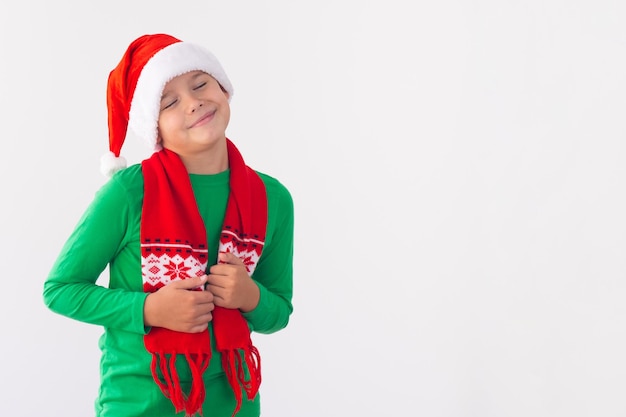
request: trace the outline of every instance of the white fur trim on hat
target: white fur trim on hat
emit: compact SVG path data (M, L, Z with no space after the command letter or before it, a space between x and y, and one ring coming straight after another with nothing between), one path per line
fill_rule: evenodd
M127 167L127 162L125 158L121 156L117 158L114 153L110 151L101 156L100 167L101 172L104 176L108 178L112 176L116 172Z
M145 64L137 81L130 108L128 126L138 136L153 150L159 150L160 146L156 144L157 134L157 125L159 114L161 96L166 83L175 77L191 71L200 70L205 72L214 77L223 88L229 93L229 101L234 92L232 85L220 63L212 53L198 45L185 42L177 42L162 49L158 52Z

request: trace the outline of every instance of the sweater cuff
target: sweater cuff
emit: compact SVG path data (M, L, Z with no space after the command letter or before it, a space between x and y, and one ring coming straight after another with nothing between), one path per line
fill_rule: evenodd
M136 302L137 309L134 316L140 319L133 319L133 323L136 323L134 331L141 334L145 335L149 333L151 326L145 325L144 313L145 309L145 304L147 297L150 293L137 293L141 298L141 302Z

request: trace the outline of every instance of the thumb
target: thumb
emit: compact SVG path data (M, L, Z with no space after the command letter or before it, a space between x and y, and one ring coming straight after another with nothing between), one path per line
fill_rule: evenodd
M220 252L218 255L218 263L236 265L243 265L243 261L241 259L231 252Z
M207 279L207 275L203 275L199 276L176 281L171 282L170 285L180 289L203 289L204 284Z

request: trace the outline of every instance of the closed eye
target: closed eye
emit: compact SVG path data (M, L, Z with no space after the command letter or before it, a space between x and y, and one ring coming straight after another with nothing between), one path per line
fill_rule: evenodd
M165 110L171 107L177 103L179 101L176 99L169 102L164 106L163 106L161 110Z
M205 86L207 83L205 82L203 82L201 83L192 89L197 90L198 90Z

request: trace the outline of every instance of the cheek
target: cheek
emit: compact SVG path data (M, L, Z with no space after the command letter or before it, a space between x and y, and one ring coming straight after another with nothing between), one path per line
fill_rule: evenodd
M157 122L157 133L160 139L166 138L170 135L173 130L175 125L174 121L172 117L164 116L160 116Z
M228 124L230 120L230 106L228 102L226 101L224 104L224 110L223 112L226 123Z

